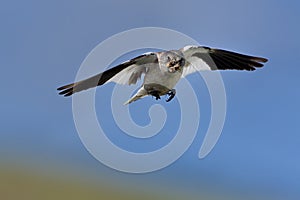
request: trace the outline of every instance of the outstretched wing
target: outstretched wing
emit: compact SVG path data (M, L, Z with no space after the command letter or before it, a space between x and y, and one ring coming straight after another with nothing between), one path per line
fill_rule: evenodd
M87 79L60 87L56 90L60 91L59 95L69 96L75 93L94 87L104 84L108 82L115 82L119 84L134 84L141 78L142 74L146 72L148 67L154 64L158 64L158 61L156 53L149 53L142 55L125 62L121 64L96 75Z
M259 67L263 67L263 63L269 61L265 58L251 56L237 53L225 50L217 49L201 46L187 46L181 49L180 49L184 55L186 62L186 64L183 70L183 77L189 74L197 71L214 70L245 70L252 71Z

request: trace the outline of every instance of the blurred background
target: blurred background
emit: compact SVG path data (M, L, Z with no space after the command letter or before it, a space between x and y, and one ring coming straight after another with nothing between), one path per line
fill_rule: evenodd
M0 8L1 31L0 36L1 88L0 111L0 199L7 199L143 199L300 199L300 125L300 96L299 89L300 63L299 58L300 54L299 1L219 1L92 1L71 1L67 0L39 1L8 1L2 0ZM200 129L192 145L182 157L170 166L161 170L146 174L128 174L116 171L105 166L91 156L80 141L73 122L71 98L64 98L57 95L56 87L73 81L82 61L93 48L102 41L115 34L129 29L146 26L155 26L173 29L184 33L198 41L201 45L222 48L239 52L266 57L269 61L264 68L253 72L222 72L227 96L227 115L223 133L213 151L204 159L198 160L198 151L209 123L210 111L209 95L201 77L193 74L187 78L196 90L201 109ZM149 97L132 105L132 115L138 124L145 125L149 123L148 108L154 103L159 103L165 106L168 113L174 112L175 125L178 116L176 100L166 105L165 101L155 102ZM110 113L101 112L101 105L109 105L111 92L114 84L108 84L97 90L98 117L107 113L107 130L116 128ZM127 139L111 136L118 143L134 151L144 151L141 146L134 150ZM122 56L121 60L129 59L140 53L136 52ZM167 122L165 132L172 132L173 128ZM149 143L146 149L156 149L155 144ZM173 137L168 134L162 141Z

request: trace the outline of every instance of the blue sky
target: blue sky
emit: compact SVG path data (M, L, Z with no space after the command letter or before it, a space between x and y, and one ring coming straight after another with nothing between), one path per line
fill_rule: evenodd
M150 180L158 181L162 179L165 185L170 184L190 189L197 193L202 188L215 188L233 192L248 192L252 194L273 195L283 199L298 199L300 195L298 188L300 184L300 143L299 110L300 94L298 89L300 72L299 50L300 42L299 14L298 9L300 5L298 1L281 2L277 1L174 1L170 2L152 1L65 1L1 1L0 11L1 31L0 43L1 67L1 108L0 156L1 162L14 162L28 164L34 167L41 166L46 162L52 165L80 166L81 170L97 175L103 173L110 177L146 182ZM58 96L56 90L58 86L73 81L82 61L95 46L112 35L129 29L148 26L155 26L173 29L188 35L203 45L263 56L270 60L265 67L254 72L222 72L227 96L227 116L222 136L209 156L202 160L198 160L197 155L207 127L210 113L208 93L202 80L196 74L187 78L198 92L197 96L201 104L201 127L194 142L182 158L169 167L160 171L140 176L124 174L108 169L98 162L85 150L78 137L72 117L72 101ZM133 108L133 117L139 124L147 124L149 120L147 112L154 100L148 98L136 103L138 112ZM97 90L97 98L110 95L113 84L109 84ZM137 143L111 135L123 146L129 146ZM169 104L161 103L170 112L176 111L176 101ZM163 143L149 143L146 148L152 149ZM108 129L116 129L112 121L106 125ZM166 131L172 131L174 127L167 123ZM179 113L175 112L170 120L175 120ZM122 59L130 59L133 54L127 54ZM170 139L171 135L166 135L162 140ZM108 113L108 122L112 119Z

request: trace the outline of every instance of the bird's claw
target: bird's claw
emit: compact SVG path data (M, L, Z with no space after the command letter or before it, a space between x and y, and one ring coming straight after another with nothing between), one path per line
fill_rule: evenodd
M149 93L151 94L149 95L153 95L151 96L155 97L156 101L157 100L161 99L159 93L157 91L153 91Z
M172 100L175 96L176 95L176 91L177 90L173 89L171 90L166 94L170 96L166 99L166 102L168 102Z

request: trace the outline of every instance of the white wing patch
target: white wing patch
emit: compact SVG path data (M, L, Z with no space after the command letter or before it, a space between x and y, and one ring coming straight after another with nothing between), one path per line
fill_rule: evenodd
M191 57L187 59L186 59L189 64L190 62L190 64L184 67L183 70L182 77L184 77L188 75L189 74L199 71L210 71L211 69L207 63L203 60L201 58L195 57Z
M117 74L107 81L108 82L114 82L120 84L125 84L123 85L130 84L128 85L134 84L140 79L143 73L145 73L146 69L146 66L144 65L137 65L135 64L128 67Z
M211 69L211 67L206 61L197 55L202 55L208 57L208 49L202 48L204 47L192 46L187 46L181 49L182 53L183 52L186 62L186 64L183 69L182 77L184 77L188 75L197 71L210 71ZM210 63L213 63L213 61L210 57ZM196 54L197 56L194 55Z
M142 75L143 74L147 72L147 69L148 67L153 65L152 61L153 62L156 58L156 55L153 54L153 52L148 52L146 53L141 55L140 58L136 58L136 64L133 64L126 68L121 71L114 76L106 82L113 82L126 85L126 84L130 85L132 84L136 84L137 81L141 79ZM123 63L130 62L131 61L127 61Z
M185 52L191 49L196 48L199 46L191 45L189 45L184 47L183 46L182 51Z

